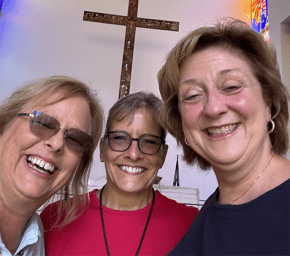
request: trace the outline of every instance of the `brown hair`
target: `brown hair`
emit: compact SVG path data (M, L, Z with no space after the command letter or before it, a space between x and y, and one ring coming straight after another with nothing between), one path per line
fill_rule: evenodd
M129 116L133 116L133 115L139 108L144 108L152 113L154 117L160 128L161 137L165 139L166 135L165 129L160 125L159 120L159 112L162 101L152 93L142 91L134 93L120 99L112 106L109 112L106 125L105 132L111 131L112 123L115 121L121 121Z
M184 160L189 164L197 163L204 170L208 169L210 165L205 159L200 156L190 147L184 141L184 134L182 128L181 116L178 107L178 94L180 78L180 68L185 59L195 53L211 47L225 48L245 59L250 65L254 74L261 85L263 97L266 102L271 104L271 114L276 126L275 130L270 134L270 138L274 152L278 154L286 154L289 145L287 126L289 117L288 108L288 100L289 96L286 88L282 82L276 58L276 54L274 46L266 43L263 37L252 29L245 23L239 20L229 18L219 20L215 26L199 28L190 33L185 37L169 52L164 65L161 69L158 74L159 89L164 102L161 112L161 117L162 123L176 139L178 144L183 146Z
M93 159L93 154L98 144L102 132L103 122L103 111L96 96L86 84L76 79L65 76L54 76L30 82L14 92L10 97L6 99L0 107L0 137L4 132L5 130L11 122L26 106L32 102L35 102L44 95L48 98L53 94L60 91L60 95L56 101L48 103L51 105L65 99L70 98L76 95L81 95L86 99L90 109L92 124L92 131L93 145L89 150L85 151L71 181L68 192L74 196L71 200L60 200L58 203L58 215L56 225L60 220L62 213L65 217L60 226L64 226L73 220L78 216L79 208L84 209L87 203L88 198L84 196L80 196L80 194L87 191L88 180ZM64 198L65 193L63 187L60 192L61 198Z

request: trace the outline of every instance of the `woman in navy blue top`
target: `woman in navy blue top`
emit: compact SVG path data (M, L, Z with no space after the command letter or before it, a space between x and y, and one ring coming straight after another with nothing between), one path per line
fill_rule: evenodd
M287 151L289 142L287 128L289 116L288 109L288 93L282 82L276 60L274 47L242 21L231 19L223 19L216 26L200 28L192 32L180 41L171 51L158 75L160 92L164 101L162 117L164 125L183 147L185 161L189 164L197 163L201 169L206 170L210 168L214 170L219 187L209 198L186 234L170 255L289 255L289 195L290 161L283 156Z

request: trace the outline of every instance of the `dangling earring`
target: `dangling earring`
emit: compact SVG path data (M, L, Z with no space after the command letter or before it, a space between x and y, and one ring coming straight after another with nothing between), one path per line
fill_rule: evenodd
M275 128L275 124L273 120L272 120L268 122L268 134L272 133L273 132ZM271 128L269 131L270 123L271 124Z
M64 198L65 201L67 201L69 197L69 190L67 184L64 189L65 193Z
M186 136L184 139L186 145L190 147L189 143L187 141Z

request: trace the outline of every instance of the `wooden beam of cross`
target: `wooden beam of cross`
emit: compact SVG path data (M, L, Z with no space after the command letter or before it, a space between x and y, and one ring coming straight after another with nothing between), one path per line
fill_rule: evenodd
M136 27L155 29L177 31L179 30L179 22L152 19L140 18L137 17L138 9L138 0L129 0L128 15L124 16L103 13L95 12L84 11L83 21L87 21L111 24L120 25L126 26L126 30L124 48L122 65L120 83L119 94L119 98L123 97L129 94L130 90L131 73L132 69L133 57L134 45L135 39Z

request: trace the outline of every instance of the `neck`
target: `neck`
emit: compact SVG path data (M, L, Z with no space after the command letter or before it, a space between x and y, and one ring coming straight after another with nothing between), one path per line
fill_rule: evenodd
M132 211L141 209L145 207L152 201L153 197L153 191L152 187L151 187L144 191L137 193L125 193L108 187L108 184L105 185L102 195L102 204L108 208L115 210L126 211ZM96 193L98 199L100 200L100 191L99 189Z
M0 186L0 230L1 237L7 249L13 254L17 249L20 243L28 222L31 217L38 208L39 208L40 204L36 205L35 200L31 199L23 198L14 194L9 193L9 191L4 192L1 188L4 186Z
M275 162L275 155L270 151L270 147L266 150L262 148L255 156L247 158L247 162L242 162L242 158L239 165L233 166L227 166L223 168L214 168L218 181L220 194L219 203L224 204L240 204L248 202L256 198L265 192L265 183L269 182L268 178L271 173L273 169L273 162Z
M224 204L241 204L249 202L280 185L287 180L290 179L290 161L284 157L275 154L271 155L269 154L268 159L267 157L268 162L264 161L261 161L259 166L262 168L258 168L260 172L256 171L253 175L248 176L247 175L245 179L235 183L223 183L219 182L219 188L220 192L219 203Z
M13 254L15 253L20 243L24 233L26 227L29 220L33 213L26 214L22 211L18 211L7 207L4 203L1 197L0 199L0 231L3 242L8 250Z

